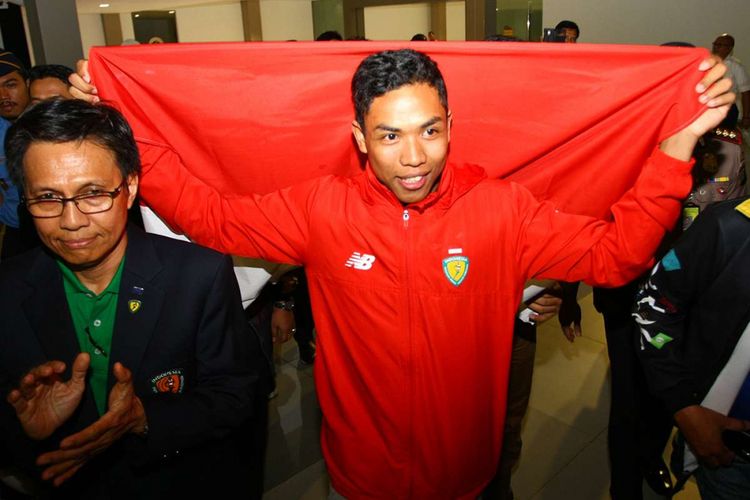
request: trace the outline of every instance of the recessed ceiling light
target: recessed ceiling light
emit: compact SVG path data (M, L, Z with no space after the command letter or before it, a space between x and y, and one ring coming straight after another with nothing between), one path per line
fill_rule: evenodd
M136 18L140 17L140 14L134 14L135 19Z
M106 8L110 7L110 4L108 3L103 3L99 4L99 7L102 8Z
M175 10L171 10L170 9L169 14L175 14Z

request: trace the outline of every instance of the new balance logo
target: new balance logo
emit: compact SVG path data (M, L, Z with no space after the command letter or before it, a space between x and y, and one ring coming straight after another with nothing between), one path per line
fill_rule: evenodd
M371 269L376 257L372 255L366 254L361 254L358 252L354 252L350 258L346 262L346 267L352 267L358 270L367 270Z

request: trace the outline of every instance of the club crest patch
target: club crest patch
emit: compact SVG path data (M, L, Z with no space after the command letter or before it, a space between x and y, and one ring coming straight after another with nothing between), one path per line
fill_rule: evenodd
M128 301L128 308L131 314L133 314L137 313L140 309L142 304L140 300L134 299L132 299Z
M184 389L184 378L182 369L173 369L156 376L151 379L152 391L155 393L182 393Z
M736 210L744 215L749 218L750 218L750 200L746 200L735 207L735 211Z
M446 277L453 285L458 286L462 283L468 274L469 266L469 258L459 255L457 256L453 256L443 259L442 266Z

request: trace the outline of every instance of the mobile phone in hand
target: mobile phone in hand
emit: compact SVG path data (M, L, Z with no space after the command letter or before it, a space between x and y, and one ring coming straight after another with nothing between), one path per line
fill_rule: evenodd
M750 432L746 431L741 431L723 430L722 437L724 443L730 450L734 452L736 456L750 463Z

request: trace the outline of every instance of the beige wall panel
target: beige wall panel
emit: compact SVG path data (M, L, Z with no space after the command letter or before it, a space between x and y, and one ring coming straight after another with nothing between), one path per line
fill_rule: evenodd
M731 32L736 38L735 55L750 66L750 31L747 26L750 15L750 2L746 0L724 0L717 2L702 0L544 0L543 10L544 26L553 26L562 19L571 19L579 24L581 31L579 42L596 43L625 43L654 45L669 41L684 41L709 48L716 35L723 32Z
M92 46L101 46L105 45L105 39L101 15L99 14L78 14L79 25L84 57L88 57L88 52Z
M461 41L465 40L466 31L465 18L465 0L452 0L446 2L446 12L447 40L452 41Z
M230 4L222 4L192 7L177 8L175 13L178 37L179 42L204 42L227 41L244 41L244 33L241 4L239 2Z
M429 2L411 4L365 7L364 11L365 23L365 37L371 40L410 40L413 35L417 33L427 34L430 30L431 24L431 12Z
M261 0L260 4L263 40L268 41L300 40L314 40L313 27L312 8L310 0Z
M130 11L125 13L120 13L120 21L122 30L122 34L123 40L135 39L132 17Z

